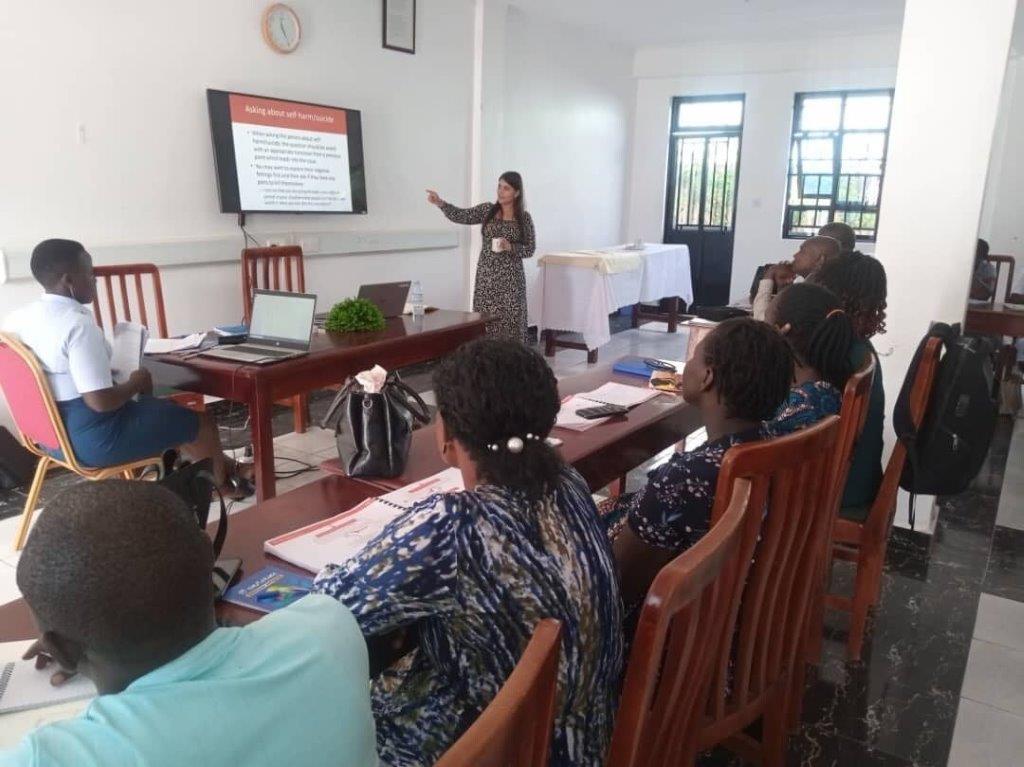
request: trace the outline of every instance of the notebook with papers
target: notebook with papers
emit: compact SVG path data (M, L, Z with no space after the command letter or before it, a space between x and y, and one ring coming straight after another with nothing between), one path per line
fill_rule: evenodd
M609 418L585 419L575 413L580 410L598 405L615 405L627 408L632 408L658 396L660 392L654 389L627 385L609 381L594 391L573 395L563 399L561 407L556 419L556 427L582 432L608 421Z
M8 714L93 698L97 695L96 687L89 679L79 675L58 686L52 685L50 680L55 669L40 670L35 668L34 661L21 659L21 655L32 642L13 642L0 644L0 715Z
M335 516L268 540L264 545L264 551L305 570L316 573L328 564L344 562L355 555L384 529L387 524L417 503L437 494L464 490L461 472L453 467L421 481L376 498L367 499L353 508Z

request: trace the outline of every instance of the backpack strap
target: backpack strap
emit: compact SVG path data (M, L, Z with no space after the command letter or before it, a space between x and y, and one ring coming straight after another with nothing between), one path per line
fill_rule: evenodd
M222 550L227 536L228 528L228 515L224 498L211 472L207 471L202 471L197 473L196 477L208 481L219 501L219 522L217 531L213 543L214 555L215 561L220 555Z

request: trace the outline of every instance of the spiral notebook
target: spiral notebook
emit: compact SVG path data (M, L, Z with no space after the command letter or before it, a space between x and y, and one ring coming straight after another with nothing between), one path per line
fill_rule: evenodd
M16 660L0 664L0 715L44 707L60 703L91 698L97 696L97 690L91 681L81 676L77 676L59 686L52 685L50 679L53 672L48 670L36 670L33 661Z
M437 494L464 490L461 472L457 469L448 469L433 476L394 491L378 498L371 498L340 514L268 540L264 544L264 551L305 570L316 573L328 564L344 562L354 556L385 528L387 524L415 504Z

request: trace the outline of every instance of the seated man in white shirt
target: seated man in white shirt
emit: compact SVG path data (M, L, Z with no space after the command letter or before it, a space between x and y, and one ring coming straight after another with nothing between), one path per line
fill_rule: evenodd
M152 379L147 369L136 370L125 383L114 384L111 369L111 349L87 305L94 301L96 290L91 257L79 242L53 238L36 245L31 258L31 271L46 292L39 300L10 314L2 329L15 335L34 352L44 370L77 459L88 467L104 467L160 455L169 448L179 448L191 461L211 457L215 477L224 495L239 499L252 493L250 476L242 476L237 464L223 454L216 425L207 414L199 414L169 400L152 397Z
M40 638L27 654L42 669L53 659L60 667L55 682L76 671L93 681L100 694L79 717L49 724L30 732L14 751L0 751L0 767L128 767L328 765L377 766L375 728L370 706L367 646L356 620L347 608L332 598L312 594L243 628L217 628L210 574L214 563L212 545L182 500L157 483L115 480L90 483L66 491L47 504L17 565L17 581L40 629Z
M828 259L838 256L841 250L839 241L830 236L816 235L803 240L791 263L784 262L767 267L762 273L758 281L756 291L752 298L752 314L755 319L764 320L769 303L776 293L799 278L803 279L810 275Z

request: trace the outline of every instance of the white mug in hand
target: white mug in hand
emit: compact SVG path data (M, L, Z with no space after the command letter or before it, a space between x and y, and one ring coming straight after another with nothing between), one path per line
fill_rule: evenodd
M504 248L503 247L502 238L492 238L491 243L491 248L493 253L502 252Z

